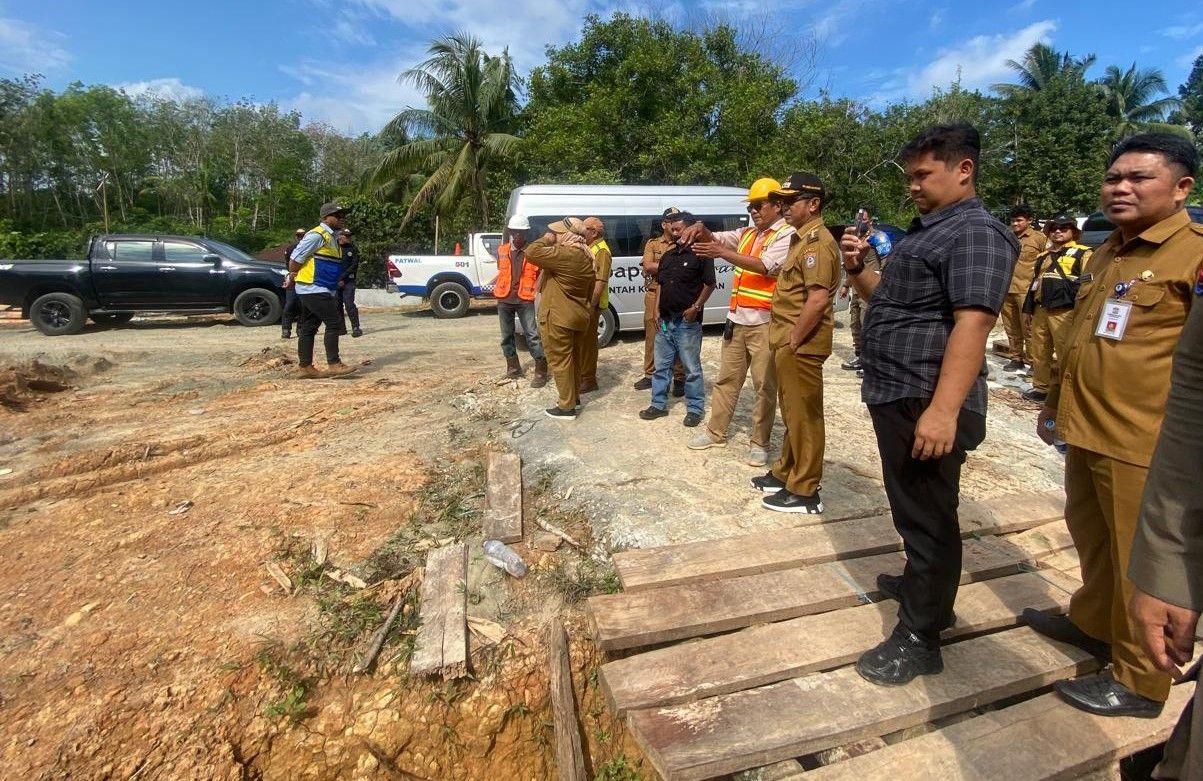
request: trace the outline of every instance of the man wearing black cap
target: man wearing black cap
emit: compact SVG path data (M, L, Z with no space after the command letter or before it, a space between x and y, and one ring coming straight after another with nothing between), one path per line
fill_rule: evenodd
M1022 394L1026 400L1040 402L1046 401L1050 382L1058 370L1058 361L1066 354L1065 325L1071 316L1078 289L1078 278L1092 254L1091 248L1076 242L1081 233L1073 216L1062 213L1053 218L1048 222L1049 247L1036 258L1033 280L1024 303L1024 314L1031 319L1031 350L1033 373L1032 388Z
M642 259L642 271L645 289L644 304L644 320L645 336L643 377L632 386L637 390L650 390L654 371L654 347L657 328L656 293L658 286L656 280L661 256L674 246L670 233L670 219L683 211L676 207L668 207L663 212L660 224L661 232L646 241ZM673 369L673 396L680 397L684 395L684 368L678 360Z
M356 281L360 260L359 252L349 229L343 229L340 233L338 239L343 258L343 268L336 297L342 334L346 335L346 329L343 323L344 313L349 319L352 327L351 336L356 339L364 334L360 326L359 311L355 302Z
M825 447L825 426L823 404L823 365L832 350L834 321L833 306L835 292L840 283L840 251L821 218L826 192L821 180L812 173L794 172L771 197L780 205L783 218L794 228L787 257L778 274L772 299L769 341L777 377L780 409L786 429L781 454L768 473L751 481L755 489L772 495L762 498L762 506L775 512L821 514L824 509L819 492Z
M352 373L354 369L342 363L339 354L339 337L343 326L335 298L342 270L342 252L336 238L337 232L343 229L347 210L335 202L323 204L320 211L321 222L307 233L290 255L288 280L294 284L301 308L301 315L298 325L298 355L299 377L303 379L340 376ZM324 343L327 365L324 373L313 366L313 351L316 334L321 324L325 324Z
M285 286L285 301L281 318L282 338L287 339L292 338L292 325L300 317L300 305L291 276L287 276ZM284 255L286 267L289 259L306 233L305 229L299 227L295 232L293 242L286 247Z
M1019 246L1015 235L985 210L975 192L981 137L971 125L959 123L929 127L904 147L899 156L909 183L909 195L919 212L880 273L867 272L864 262L870 244L848 227L841 243L845 270L862 297L869 302L862 329L863 401L867 404L878 443L884 484L896 528L903 539L907 562L902 576L878 576L878 589L899 601L898 624L885 641L859 658L856 671L867 680L882 685L903 685L915 677L943 671L939 633L950 624L963 561L958 515L960 470L967 454L984 440L987 402L985 344L1010 285Z

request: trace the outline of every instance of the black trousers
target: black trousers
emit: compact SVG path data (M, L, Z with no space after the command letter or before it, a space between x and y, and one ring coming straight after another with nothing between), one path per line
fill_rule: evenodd
M953 452L942 458L923 461L911 457L916 423L928 404L926 399L908 398L884 404L869 405L882 463L884 483L895 526L903 540L907 562L904 570L899 611L899 626L922 638L931 647L938 647L940 630L951 621L962 565L962 546L958 516L960 472L968 451L975 449L984 439L986 418L982 415L962 409L959 415Z
M283 332L291 333L293 324L300 319L301 311L299 298L295 291L295 286L290 286L286 289L285 300L282 315L281 323Z
M349 319L353 329L360 329L359 311L355 302L355 295L356 289L354 280L347 280L344 284L336 293L337 307L338 305L340 322L343 320L344 312Z
M339 338L343 325L334 294L302 294L298 296L301 312L297 327L298 333L298 364L303 367L313 364L313 353L316 333L321 325L325 324L324 337L324 347L328 364L339 362Z

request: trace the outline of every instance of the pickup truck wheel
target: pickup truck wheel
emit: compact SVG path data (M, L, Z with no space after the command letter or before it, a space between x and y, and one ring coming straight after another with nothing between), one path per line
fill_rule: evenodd
M86 316L82 300L76 296L68 293L57 292L42 295L33 302L30 308L30 318L34 326L43 334L52 336L76 334L82 330L85 324Z
M617 331L617 318L612 308L608 307L600 313L597 338L599 348L607 346L613 339Z
M429 298L433 312L437 318L443 319L463 317L467 313L470 303L470 296L468 291L460 284L456 282L444 282L435 286L431 292Z
M282 313L282 306L278 297L273 291L261 288L252 288L239 293L233 303L233 313L238 322L246 326L262 326L274 324L279 321Z
M130 312L120 312L116 313L93 313L88 316L93 322L99 325L115 325L127 323L134 317L134 313Z

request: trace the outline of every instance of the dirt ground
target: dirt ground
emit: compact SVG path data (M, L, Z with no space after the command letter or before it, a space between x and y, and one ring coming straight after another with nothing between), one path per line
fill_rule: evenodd
M600 393L588 395L579 421L562 423L541 415L555 393L502 380L494 309L482 304L461 321L440 321L417 309L366 312L364 339L344 339L344 359L360 372L342 380L294 381L295 342L283 342L275 328L246 329L223 317L137 319L130 325L47 339L19 320L0 322L0 596L0 764L12 778L548 778L553 771L544 632L549 617L560 614L568 625L582 730L594 776L609 781L650 777L631 740L607 714L593 674L599 662L580 603L585 595L617 588L607 555L618 548L715 537L785 525L790 517L762 511L746 481L760 470L743 464L748 410L741 404L727 450L687 451L682 403L653 423L636 418L648 395L631 390L641 361L642 337L626 335L600 353ZM454 538L470 543L469 613L484 621L470 639L472 677L451 683L409 679L405 670L418 622L416 597L424 551ZM852 375L837 366L850 351L845 328L827 370L828 447L823 493L831 517L866 515L885 507L869 422ZM532 574L516 582L479 556L484 456L490 446L516 450L524 456L527 514L558 525L583 544L548 552L520 543ZM1035 408L1018 400L1011 377L993 388L989 435L964 472L966 499L1060 485L1060 458L1031 435ZM364 675L351 672L394 599L406 605L375 667ZM717 377L718 331L703 341L707 378Z

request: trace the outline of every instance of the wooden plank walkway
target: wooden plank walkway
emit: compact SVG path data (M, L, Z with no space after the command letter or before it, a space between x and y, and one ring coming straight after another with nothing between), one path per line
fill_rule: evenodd
M841 559L901 550L902 544L888 515L765 532L734 537L616 553L613 558L623 589L630 591L792 568ZM962 537L992 535L1029 529L1062 517L1063 501L1058 494L1038 494L1008 497L963 505L961 516Z
M897 606L876 591L877 574L900 572L904 562L889 516L854 519L721 540L624 553L614 557L627 592L589 599L597 645L608 651L652 646L647 650L604 662L598 680L612 710L623 716L656 771L665 779L704 779L773 764L774 778L822 779L1033 778L1069 777L1133 752L1163 737L1175 713L1158 720L1100 720L1078 712L1045 692L1052 681L1095 669L1098 662L1079 650L1044 638L1018 622L1024 607L1060 613L1079 584L1072 542L1061 519L1061 496L1044 494L997 499L963 506L965 553L956 622L945 634L944 672L897 688L876 687L860 678L851 663L893 629ZM826 750L887 735L959 713L964 722L801 774L796 759L821 752L821 762L844 754ZM1015 704L980 712L1001 699Z
M492 451L488 453L486 480L487 484L486 504L482 527L484 539L495 539L507 544L521 542L523 538L523 501L521 467L521 458L517 454Z
M440 674L446 680L464 676L467 670L466 589L467 552L465 544L458 543L430 550L427 556L425 575L421 586L419 607L421 620L410 665L412 675L427 675Z

